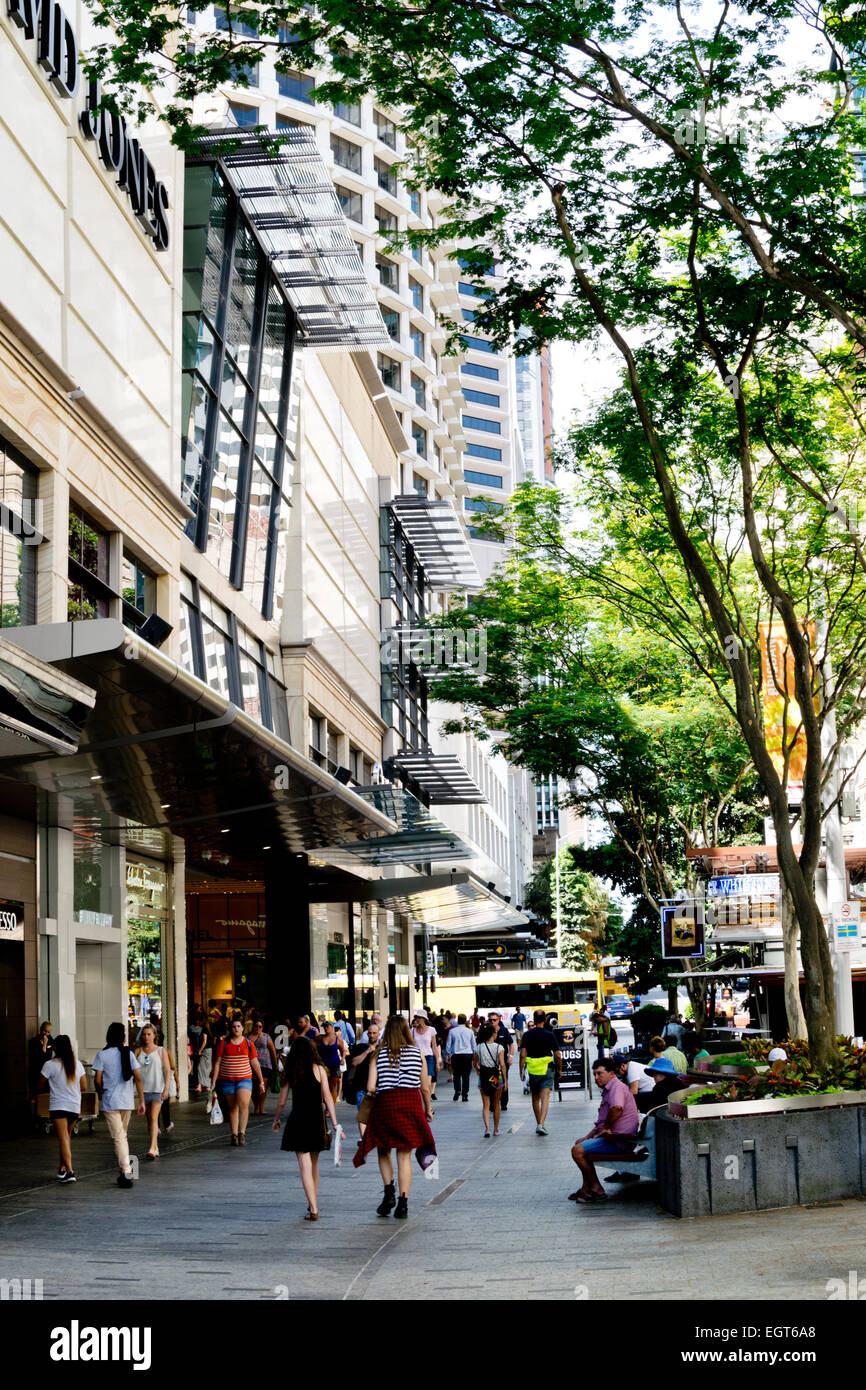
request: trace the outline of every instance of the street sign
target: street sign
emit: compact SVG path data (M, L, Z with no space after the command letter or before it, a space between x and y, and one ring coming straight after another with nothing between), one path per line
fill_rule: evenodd
M780 893L780 878L778 873L727 875L712 878L707 882L707 897L724 896L743 896L775 894Z
M588 1054L585 1044L585 1034L582 1027L560 1026L552 1028L562 1057L562 1068L559 1089L586 1089Z
M832 908L833 941L836 951L843 952L849 952L858 948L860 940L860 917L861 905L859 901L853 901L849 900L836 905Z

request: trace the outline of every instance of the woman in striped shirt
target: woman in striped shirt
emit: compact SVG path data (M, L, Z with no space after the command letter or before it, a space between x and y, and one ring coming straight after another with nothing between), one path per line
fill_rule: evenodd
M243 1033L244 1022L241 1014L237 1013L232 1016L229 1038L219 1041L215 1054L212 1081L213 1088L218 1080L222 1099L228 1114L231 1132L230 1141L232 1146L244 1146L249 1109L254 1083L261 1094L265 1086L255 1047Z
M353 1162L354 1166L361 1166L372 1149L377 1148L379 1166L384 1185L383 1199L376 1213L386 1218L396 1206L395 1219L405 1219L408 1215L408 1196L411 1180L411 1155L414 1150L421 1168L426 1168L436 1157L435 1143L428 1121L432 1116L429 1075L405 1019L400 1015L393 1015L387 1020L379 1050L369 1063L367 1091L374 1094L373 1108ZM395 1195L392 1149L396 1149L400 1193L398 1201Z

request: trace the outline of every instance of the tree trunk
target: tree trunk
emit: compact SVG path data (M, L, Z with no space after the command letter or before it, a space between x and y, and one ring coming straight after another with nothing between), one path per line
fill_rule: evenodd
M798 923L794 910L790 892L786 883L781 880L780 911L783 940L785 973L784 994L789 1038L805 1039L807 1035L806 1023L799 988L799 965L797 953L798 931Z
M836 1056L836 1037L834 980L827 933L815 896L814 873L806 873L795 852L787 823L782 828L773 816L777 832L777 854L780 876L791 896L794 922L798 925L804 978L803 1009L812 1067L826 1067Z
M669 985L667 989L668 999L668 1010L670 1014L675 1016L678 1011L678 987L675 985Z
M704 979L691 979L692 966L690 961L686 959L683 964L686 975L685 985L692 1008L696 1035L700 1037L703 1033L707 1021L706 998L706 987Z

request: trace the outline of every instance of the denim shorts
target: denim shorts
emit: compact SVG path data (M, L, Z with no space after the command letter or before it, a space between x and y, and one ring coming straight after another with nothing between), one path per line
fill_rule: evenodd
M156 1103L161 1104L163 1099L161 1090L156 1092L144 1092L144 1098L145 1104Z
M437 1073L435 1059L431 1054L425 1057L428 1075L432 1078L436 1079Z
M252 1092L253 1086L253 1079L242 1079L235 1081L220 1081L219 1086L223 1095L229 1096L241 1091L248 1091Z
M604 1137L596 1137L582 1141L584 1153L592 1157L613 1156L619 1156L632 1150L632 1145Z
M537 1076L527 1073L530 1091L533 1094L537 1094L543 1090L553 1090L554 1070L553 1066L549 1066L547 1072L542 1076Z

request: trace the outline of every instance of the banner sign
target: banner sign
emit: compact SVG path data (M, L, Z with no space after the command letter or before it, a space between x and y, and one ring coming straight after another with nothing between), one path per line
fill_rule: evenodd
M24 904L16 901L0 899L0 941L24 941Z
M570 1088L587 1089L587 1072L588 1054L584 1044L585 1035L582 1026L557 1026L552 1029L562 1058L561 1080L559 1084L561 1089Z
M763 623L759 625L763 712L765 741L775 768L780 777L784 775L786 749L788 754L787 785L789 791L802 792L806 758L806 740L800 708L795 696L795 674L784 626L780 620L773 624ZM814 624L810 623L805 630L810 647L814 650L815 636Z
M661 953L663 958L681 959L685 957L702 957L704 953L705 922L703 901L693 900L661 907L662 945Z

